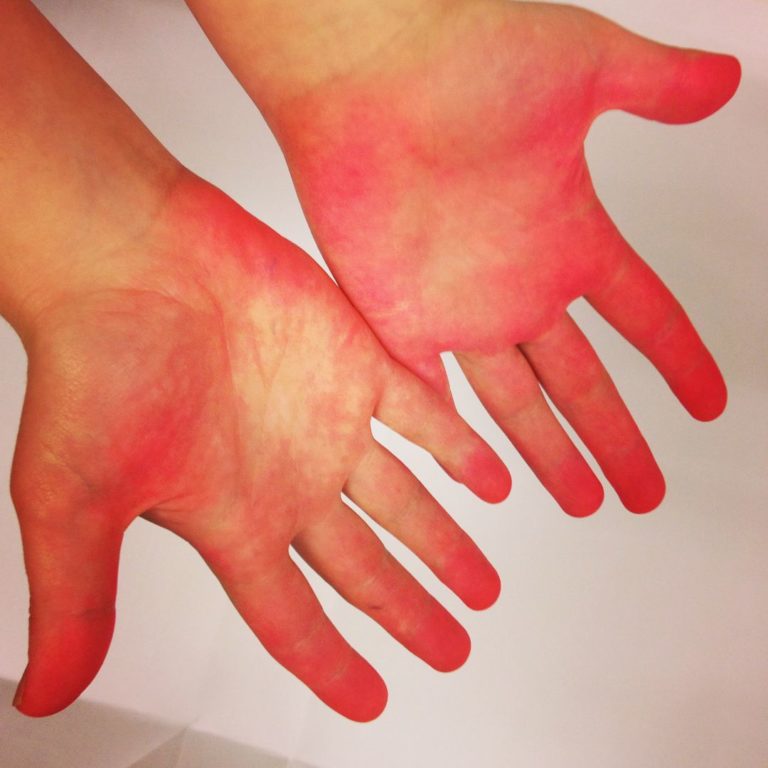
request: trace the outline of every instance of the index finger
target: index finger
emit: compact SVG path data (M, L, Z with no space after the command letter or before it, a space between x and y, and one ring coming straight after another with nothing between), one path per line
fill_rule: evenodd
M398 364L393 362L387 385L375 409L374 416L412 442L426 449L453 479L464 484L481 499L494 504L507 498L511 485L511 479L505 465L492 449L461 417L452 405L445 402L437 392Z
M727 399L726 385L716 364L681 305L657 275L622 239L621 257L611 278L598 290L587 294L586 298L601 315L654 364L681 403L694 418L704 421L712 420L721 414L725 407Z
M327 705L347 718L362 722L372 720L380 714L386 705L387 693L385 684L370 664L349 645L327 616L306 578L285 551L275 551L268 558L259 544L259 532L243 524L224 532L198 531L186 537L202 556L221 583L235 607L271 656L306 685Z

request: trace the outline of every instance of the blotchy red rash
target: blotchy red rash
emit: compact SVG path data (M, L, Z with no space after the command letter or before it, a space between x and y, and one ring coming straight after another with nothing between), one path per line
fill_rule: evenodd
M725 104L739 84L739 64L731 57L665 47L633 35L595 15L566 5L479 3L449 15L405 52L360 68L317 89L272 118L314 234L338 282L392 354L438 390L445 390L438 355L444 351L460 352L476 371L492 356L510 354L517 344L525 357L551 331L568 327L567 306L582 295L657 366L681 402L696 418L711 419L725 408L726 389L717 367L676 300L623 239L594 193L582 142L596 115L619 107L654 119L677 123L698 120ZM602 498L597 479L542 402L521 402L507 393L520 387L510 380L484 381L470 377L482 400L566 510L581 516ZM611 456L643 441L601 365L602 408L591 422L580 398L585 384L577 372L564 372L557 408L574 416L573 423L625 503L638 511L660 501L664 482L649 450L634 451L617 472ZM519 356L508 370L525 383L543 376ZM558 466L571 466L574 482L554 478ZM552 435L558 448L551 452L544 435ZM586 354L597 367L600 363L591 347ZM558 351L567 356L570 341Z
M179 186L147 244L147 272L122 274L117 286L82 294L48 312L30 351L30 381L14 470L14 482L31 590L30 660L18 706L28 714L50 714L68 705L90 682L103 660L111 637L119 551L124 529L140 514L185 538L204 558L243 617L268 651L335 709L354 719L373 719L387 703L384 682L334 628L289 552L289 546L316 554L313 567L357 607L379 622L400 642L439 670L456 667L469 651L465 630L389 555L371 529L341 502L341 493L348 481L370 487L361 458L375 447L369 428L373 411L399 429L416 433L441 461L452 466L476 450L480 439L417 379L395 365L360 316L311 259L199 180L189 178ZM412 506L397 535L414 550L430 506L417 482ZM444 515L431 517L436 541L456 536L456 526ZM394 484L413 488L414 479L390 456ZM431 568L442 555L428 539L418 552ZM376 488L376 501L392 516L388 488ZM488 566L478 552L473 560L481 581ZM383 563L389 580L382 586Z

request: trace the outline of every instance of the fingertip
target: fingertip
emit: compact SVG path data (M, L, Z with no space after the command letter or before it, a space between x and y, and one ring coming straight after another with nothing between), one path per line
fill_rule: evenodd
M370 722L378 718L386 708L388 701L388 690L384 681L372 666L361 659L362 663L359 668L348 680L348 694L343 702L336 705L330 705L340 714L355 722L364 723Z
M466 463L462 480L466 486L482 500L493 504L502 502L509 496L512 485L512 479L508 469L502 461L490 447L482 441L470 455Z
M663 476L660 472L658 477L651 481L643 485L636 487L631 495L626 495L622 497L622 502L627 510L636 515L645 515L657 509L661 504L666 494L666 483Z
M432 668L437 671L446 673L455 671L463 666L466 662L471 652L471 640L469 635L465 629L456 622L457 630L454 630L451 634L450 640L441 644L440 652L435 654L428 662Z
M340 677L335 675L319 687L311 687L320 700L336 712L350 720L362 723L371 721L379 717L386 707L388 699L388 691L385 682L374 668L361 656L354 654Z
M466 606L475 611L481 611L486 610L493 606L498 600L501 593L501 580L496 570L489 566L489 573L484 575L482 583L478 584L473 584L471 588L464 591L461 597Z
M698 421L707 422L715 420L725 411L728 399L728 393L726 384L720 373L716 370L716 374L694 382L691 388L695 391L689 396L684 404L690 415Z
M457 551L446 564L445 571L440 577L468 608L479 611L489 608L497 601L501 591L501 580L498 573L476 545L472 544Z
M416 642L406 647L435 671L447 673L458 669L466 662L471 650L471 640L465 628L447 611L440 604L435 604L434 609L420 618L415 632Z
M741 64L733 55L666 46L639 38L630 38L621 63L607 78L608 86L606 92L609 104L646 118L670 124L692 123L703 119L718 111L731 99L737 90L741 79Z
M586 518L596 513L604 501L605 491L600 481L580 454L576 453L573 457L563 463L560 467L559 472L562 482L561 486L564 490L558 495L557 500L563 511L568 515L575 518Z
M592 487L571 500L561 504L563 511L571 517L581 519L593 516L600 508L604 500L605 493L602 484L595 478Z
M742 68L740 60L735 56L728 54L718 54L721 60L720 64L724 82L726 86L724 92L728 94L726 100L729 100L737 91L742 79Z
M21 677L15 693L12 705L14 707L23 714L25 714L23 701L24 699L24 693L26 674L26 669Z
M42 718L54 715L69 707L79 697L81 690L67 695L61 695L61 692L53 692L26 685L25 681L27 676L25 672L15 694L13 705L21 714L33 718Z
M686 366L681 372L669 371L664 375L672 391L691 417L702 422L712 421L721 415L727 406L728 393L725 381L712 355L697 338L698 344L694 363Z
M605 475L625 508L635 514L645 514L655 509L661 504L666 492L666 484L663 474L646 442L638 432L637 439L633 445L628 444L613 457L611 461L603 464Z
M45 717L58 713L72 704L92 682L104 662L114 629L114 613L108 613L86 618L72 618L60 621L53 631L47 631L43 637L33 635L30 653L30 660L17 689L13 704L18 711L30 717Z
M732 98L738 88L741 77L741 66L739 60L730 55L695 51L683 51L679 74L674 85L670 86L672 92L666 102L666 113L659 114L659 119L672 124L683 124L696 122L706 118L718 111ZM674 91L678 91L678 97L674 99Z
M358 716L353 718L356 722L365 723L371 722L379 718L383 713L386 708L388 701L388 691L384 685L383 693L378 694L377 697L370 699L363 708L358 711Z
M52 704L51 702L43 702L31 700L27 697L23 697L18 694L14 699L13 706L22 714L28 717L38 719L48 717L57 714L72 704L75 699L61 703Z
M706 55L706 64L702 66L701 78L708 84L708 103L704 104L704 112L702 118L714 113L730 101L737 91L741 81L742 73L741 63L736 57L729 54L709 53Z

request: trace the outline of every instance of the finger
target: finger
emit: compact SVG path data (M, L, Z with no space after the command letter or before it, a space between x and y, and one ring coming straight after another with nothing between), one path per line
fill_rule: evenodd
M442 399L448 403L453 403L452 396L448 379L444 365L438 354L433 357L429 357L417 359L409 359L404 362L407 368L417 375L437 393Z
M375 441L371 441L370 448L347 481L344 492L378 523L411 549L432 571L470 607L477 610L486 608L494 603L500 593L500 581L497 573L476 545L399 460Z
M344 639L325 614L311 587L286 550L267 555L259 545L259 532L250 530L245 526L234 526L231 531L202 532L188 538L212 569L240 614L273 658L309 687L324 703L347 718L363 722L376 718L385 708L387 697L386 686L378 674Z
M714 419L723 412L727 399L727 390L719 369L680 304L648 265L647 266L622 239L623 252L610 278L600 289L587 293L586 298L598 312L653 363L682 404L694 418L704 421Z
M613 33L606 35L603 64L598 83L598 93L604 109L621 109L646 118L668 123L688 123L702 119L715 112L728 102L738 88L741 72L739 61L731 56L669 46L654 42L612 25Z
M547 404L538 381L526 359L515 346L495 355L461 353L456 356L470 384L492 417L508 437L531 469L565 512L576 517L588 516L598 509L603 499L602 486Z
M13 704L24 714L37 717L51 715L70 705L93 680L105 659L113 633L115 618L115 602L119 555L123 531L108 529L95 518L78 520L68 509L60 514L48 509L43 515L38 510L20 509L19 514L30 593L29 660Z
M650 511L658 506L665 492L664 479L644 439L611 379L588 341L568 315L538 339L521 345L521 350L554 404L572 426L595 458L627 509L639 513Z
M373 415L408 439L429 451L453 479L464 484L482 499L493 503L501 501L509 494L511 480L507 469L495 453L438 394L399 365L393 363L390 377Z
M349 602L377 622L407 649L437 670L450 671L462 665L470 653L470 640L465 630L392 556L362 519L339 500L338 508L323 517L322 521L303 530L293 541L293 545L304 560Z

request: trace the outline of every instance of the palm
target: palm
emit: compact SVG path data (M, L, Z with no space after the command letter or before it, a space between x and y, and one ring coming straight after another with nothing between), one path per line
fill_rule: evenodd
M409 649L440 670L460 665L468 650L466 634L453 618L392 559L369 528L340 499L342 490L413 549L463 600L477 608L491 604L499 590L497 576L478 550L398 461L372 440L369 425L374 414L431 450L451 474L491 500L504 496L506 475L491 452L423 385L393 363L352 308L307 257L210 188L195 182L178 196L159 227L161 247L152 247L150 272L117 286L72 295L43 314L30 344L30 379L14 469L13 487L20 518L32 595L30 666L25 676L24 712L48 714L70 702L92 678L104 657L112 633L117 561L123 531L140 514L189 540L213 569L240 612L270 652L340 712L361 720L377 715L384 703L385 688L372 668L350 648L328 620L287 551L291 545L347 599L374 617ZM397 514L406 505L411 511L407 518Z
M339 283L393 355L444 394L448 389L438 353L453 350L482 400L562 506L574 515L592 512L603 498L600 485L545 405L540 384L581 436L628 508L643 512L659 503L665 484L649 450L591 347L565 313L569 303L582 294L654 362L693 416L712 419L724 406L725 390L718 370L676 301L620 236L593 192L582 145L592 120L602 111L617 107L671 122L699 119L728 100L738 81L738 65L730 58L667 49L635 37L599 17L572 8L531 3L500 3L490 0L447 14L439 26L398 36L388 59L384 54L317 90L298 111L292 107L274 121L313 231Z

